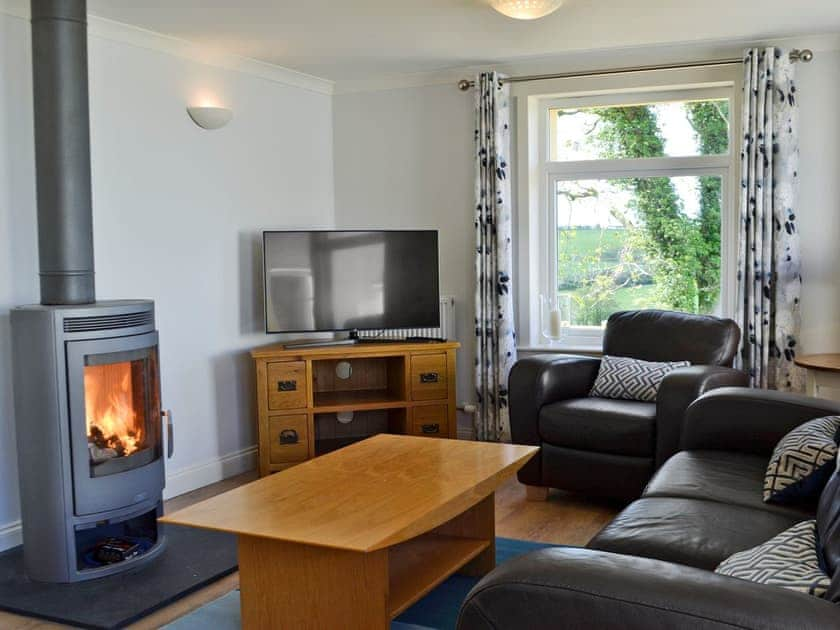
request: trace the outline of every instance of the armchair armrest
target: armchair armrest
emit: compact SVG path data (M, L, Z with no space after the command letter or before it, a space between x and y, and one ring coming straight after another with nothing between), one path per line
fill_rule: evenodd
M602 630L648 630L652 628L677 628L695 630L714 628L778 630L793 628L808 630L840 629L840 609L827 601L787 589L753 583L686 566L644 558L572 548L556 548L542 550L516 558L498 567L474 587L461 607L457 630L512 630L522 628L545 630L561 628L598 628Z
M742 388L721 388L704 395L690 405L686 413L680 445L681 450L697 450L701 449L735 451L769 456L780 439L795 427L811 419L829 415L840 415L840 403L801 395L772 391Z
M571 355L539 355L518 360L511 370L509 378L509 411L512 443L540 446L541 442L538 427L539 410L546 404L566 399L587 396L596 379L600 364L600 358ZM525 484L540 485L541 473L541 455L537 453L518 473L519 480Z
M716 366L692 366L677 369L666 375L660 386L657 399L656 464L657 468L679 450L680 440L686 409L701 395L714 389L725 387L745 387L749 384L746 372L732 368Z

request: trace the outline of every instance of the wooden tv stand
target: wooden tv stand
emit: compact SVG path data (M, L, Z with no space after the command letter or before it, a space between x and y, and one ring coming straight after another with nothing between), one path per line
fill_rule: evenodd
M352 345L287 348L283 343L260 348L251 351L256 367L260 476L280 471L319 455L378 433L390 433L452 438L457 438L456 409L456 351L461 345L456 342L416 343L362 343Z

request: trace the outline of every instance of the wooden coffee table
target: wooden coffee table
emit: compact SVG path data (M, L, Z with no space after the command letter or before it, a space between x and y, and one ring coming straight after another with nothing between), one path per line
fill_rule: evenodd
M494 491L528 461L539 449L533 447L381 434L163 517L162 522L230 532L238 534L242 624L245 629L284 628L341 628L371 630L388 628L391 620L455 572L481 576L495 566Z

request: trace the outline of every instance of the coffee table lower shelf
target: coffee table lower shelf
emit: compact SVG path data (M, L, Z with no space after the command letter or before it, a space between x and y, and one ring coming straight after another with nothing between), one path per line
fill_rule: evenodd
M389 589L388 608L391 619L396 617L458 570L491 546L491 541L434 534L427 534L398 545L389 549Z

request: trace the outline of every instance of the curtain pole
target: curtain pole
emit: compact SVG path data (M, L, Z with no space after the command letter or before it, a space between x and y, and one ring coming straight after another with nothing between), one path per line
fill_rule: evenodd
M742 64L744 58L735 58L664 64L585 71L537 75L529 75L499 79L499 83L513 83L542 80L576 78L625 74L630 73L677 69L684 69ZM815 54L809 49L795 49L790 52L790 59L794 62L811 62ZM475 81L467 79L462 79L457 84L460 91L467 91L475 86Z

